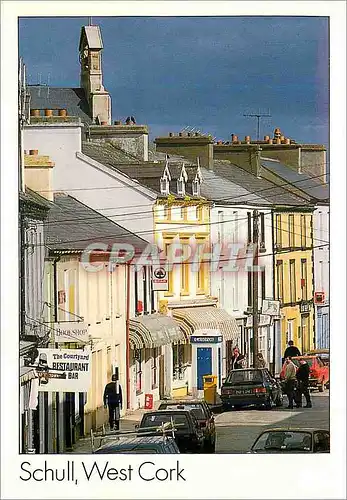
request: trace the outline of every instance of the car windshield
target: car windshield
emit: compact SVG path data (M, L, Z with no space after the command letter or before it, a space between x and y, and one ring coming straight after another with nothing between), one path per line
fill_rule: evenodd
M205 420L206 418L202 405L198 403L186 403L184 404L164 404L160 406L160 409L175 410L186 410L191 411L195 417L199 420Z
M308 452L312 451L312 438L311 433L299 431L268 431L270 432L265 432L261 435L253 446L251 451L262 452Z
M302 358L300 359L304 359L309 366L311 367L313 365L313 361L315 361L311 358ZM292 359L293 362L298 368L300 365L299 359Z
M254 384L262 383L263 380L261 370L236 370L231 372L230 373L225 382L229 384L235 385Z
M180 424L177 430L181 430L182 428L186 428L189 426L187 416L183 414L176 414L174 415L169 412L168 413L158 414L150 414L145 416L141 423L141 428L153 427L160 426L166 423L171 422L171 418L176 426Z

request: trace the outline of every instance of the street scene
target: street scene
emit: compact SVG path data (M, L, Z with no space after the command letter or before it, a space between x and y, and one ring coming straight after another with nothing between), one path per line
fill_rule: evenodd
M330 331L329 281L330 277L330 211L328 27L327 17L219 17L176 17L20 18L19 26L18 110L19 288L20 295L19 376L19 402L20 454L217 453L329 453Z

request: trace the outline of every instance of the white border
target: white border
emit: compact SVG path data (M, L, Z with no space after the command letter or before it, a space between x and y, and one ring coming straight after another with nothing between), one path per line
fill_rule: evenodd
M345 498L345 402L346 330L344 318L346 307L345 281L346 191L346 77L346 40L345 33L346 5L344 1L260 2L80 2L15 2L3 1L1 7L1 58L2 76L1 80L2 160L1 224L2 242L1 265L2 289L1 409L2 498L137 498L329 498ZM81 482L78 487L64 483L47 484L43 483L27 484L19 481L19 464L24 458L17 455L18 415L16 403L18 399L17 354L18 291L17 228L17 93L17 16L81 16L84 12L98 17L116 15L200 15L305 15L330 16L331 48L331 251L331 329L332 374L331 407L331 455L285 457L281 456L217 455L208 457L180 455L180 464L186 469L188 478L185 483L121 482ZM50 465L66 463L67 456L55 455L47 457ZM116 458L111 460L114 466L131 463L129 458ZM42 463L46 456L29 456L32 463ZM175 464L176 460L166 456L160 459L161 464ZM131 460L133 466L142 459L134 456ZM76 464L84 457L74 456ZM93 458L85 456L89 463Z

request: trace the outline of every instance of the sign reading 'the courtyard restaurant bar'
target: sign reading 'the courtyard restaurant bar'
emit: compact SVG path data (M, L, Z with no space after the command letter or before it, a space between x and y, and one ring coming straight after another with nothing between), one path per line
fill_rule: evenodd
M38 390L42 392L88 392L91 382L91 350L86 348L84 349L38 349L39 354L34 363L37 375L39 379L39 385Z

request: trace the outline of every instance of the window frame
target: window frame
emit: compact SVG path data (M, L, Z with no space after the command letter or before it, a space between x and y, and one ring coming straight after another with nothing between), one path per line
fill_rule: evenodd
M289 214L288 217L288 242L289 248L295 248L295 218L294 214Z
M277 269L276 278L276 285L277 297L279 301L283 303L284 301L284 265L283 260L278 260L276 263L276 271Z
M301 214L300 219L300 224L301 242L301 246L302 248L306 248L307 244L307 225L306 216L305 214Z
M290 298L290 303L296 303L296 263L295 259L290 259L289 262L289 278Z

